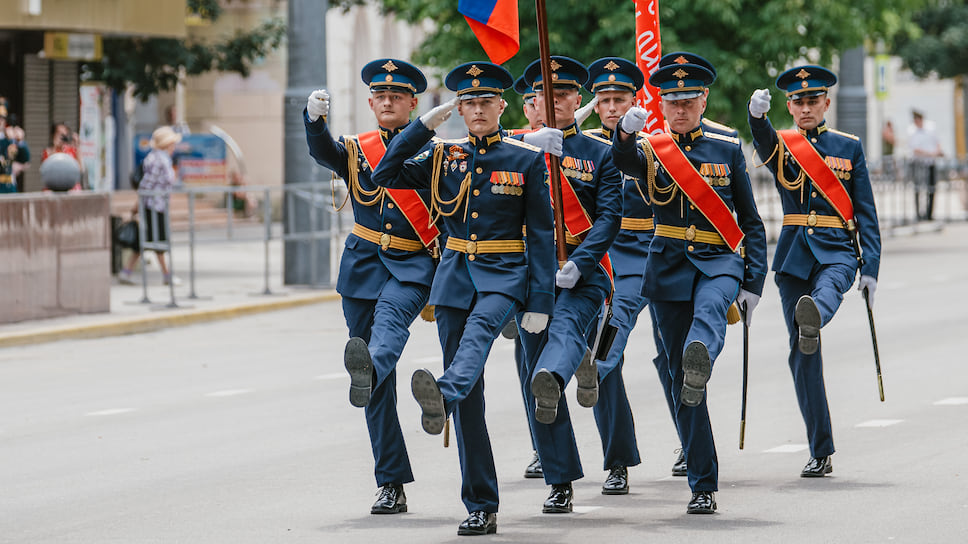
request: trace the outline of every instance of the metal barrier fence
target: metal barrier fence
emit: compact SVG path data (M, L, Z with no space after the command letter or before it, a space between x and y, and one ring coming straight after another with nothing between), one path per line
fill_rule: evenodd
M927 221L943 223L968 220L968 161L936 159L933 164L904 158L888 157L868 164L882 234L894 229ZM768 241L776 241L782 226L782 207L772 174L765 166L753 168L751 163L750 174L758 209L766 227ZM934 169L934 184L930 182L930 168ZM927 206L929 201L934 203L929 217Z
M289 183L278 186L209 186L180 188L172 192L186 194L188 201L189 299L199 298L195 290L195 249L198 244L231 241L263 241L264 252L264 296L273 294L269 286L270 271L269 244L274 238L272 227L273 197L278 195L288 210L294 210L298 205L307 206L309 229L298 230L295 212L288 214L283 231L277 238L283 242L309 241L309 286L314 287L334 288L343 241L353 227L353 216L337 212L334 205L342 202L346 196L345 184L335 179L336 183L323 182ZM929 220L939 222L967 221L968 215L968 161L937 160L932 163L889 157L868 164L882 231ZM782 207L772 176L766 167L751 168L751 178L758 208L766 228L768 241L775 242L782 226ZM195 202L199 197L212 194L223 195L226 210L225 239L197 238L195 220ZM138 201L141 220L139 224L141 246L143 302L149 302L147 294L147 275L144 265L144 250L166 251L169 257L169 273L174 277L175 266L171 255L170 214L165 215L168 240L148 243L146 222L150 216L145 213L145 199L157 195L169 200L170 193L162 191L138 191ZM264 227L259 237L240 237L236 231L233 211L233 193L240 192L261 194L260 219ZM331 257L328 283L320 284L317 254L318 241L327 240ZM173 280L169 285L169 307L177 307ZM329 215L328 228L322 229L314 228L322 215ZM928 201L933 201L932 213L928 214ZM159 232L160 225L151 225L153 232Z
M352 220L345 221L332 205L346 196L342 182L336 186L335 193L328 182L286 183L280 186L208 186L184 187L171 191L138 191L139 229L141 255L142 303L149 303L147 291L147 276L143 252L150 250L167 253L170 278L174 278L176 269L172 253L171 212L164 215L164 230L168 235L165 240L148 241L149 225L152 233L160 232L157 215L146 213L146 200L152 197L163 197L169 212L171 194L185 194L188 202L188 261L189 299L198 299L195 284L196 269L195 252L197 246L212 243L262 241L264 249L263 260L264 295L273 295L270 286L270 242L275 239L285 242L309 241L310 251L309 286L315 288L334 288L338 264L337 260L343 241L352 228ZM207 236L203 239L199 237L196 222L196 202L202 195L223 194L226 212L224 237L213 237L214 228L205 229ZM241 233L236 227L238 219L234 217L233 193L261 194L258 217L263 226L259 236L251 236L248 230ZM308 206L309 228L301 230L297 227L296 214L290 213L282 233L274 236L272 219L274 196L292 211L298 205ZM328 283L320 283L316 249L320 240L328 242L331 258ZM175 296L174 281L169 281L169 303L165 306L173 308L178 307ZM327 229L310 228L318 223L321 215L330 215Z

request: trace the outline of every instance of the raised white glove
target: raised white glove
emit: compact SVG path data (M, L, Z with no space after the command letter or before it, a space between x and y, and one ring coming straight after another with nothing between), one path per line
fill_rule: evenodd
M540 129L523 135L522 140L526 143L533 145L540 148L545 152L560 157L563 151L563 135L562 131L556 128L546 127Z
M452 110L457 106L459 98L455 98L438 106L433 108L419 117L420 120L426 128L432 131L436 129L451 116Z
M564 265L556 274L556 286L566 289L571 289L576 285L582 275L574 262L569 260Z
M636 106L629 109L627 113L622 118L620 122L620 127L622 131L630 134L634 134L642 130L645 126L648 114L647 111L642 108Z
M752 93L749 104L749 111L752 117L759 119L761 118L769 111L771 99L769 89L758 89Z
M744 289L741 289L736 299L736 302L742 312L745 310L745 315L746 325L751 325L753 311L757 305L761 297Z
M862 292L866 289L868 294L867 301L869 308L872 309L874 302L874 296L877 285L877 281L874 277L867 275L861 275L858 286L858 290Z
M584 106L575 111L575 116L577 125L581 125L591 114L594 110L595 105L598 103L598 98L599 97L595 96Z
M520 325L527 333L536 334L541 333L546 327L549 320L549 315L544 313L532 312L524 312L521 318Z
M328 115L330 104L330 96L325 89L320 89L312 92L308 99L307 106L307 114L311 122L314 122L321 117L327 117Z

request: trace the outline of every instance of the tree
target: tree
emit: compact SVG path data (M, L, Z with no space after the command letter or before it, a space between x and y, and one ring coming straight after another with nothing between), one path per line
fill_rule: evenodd
M863 44L867 38L891 40L895 35L913 30L908 16L926 1L922 0L887 0L806 2L805 0L659 0L662 51L690 50L704 56L717 67L718 78L713 86L706 117L731 125L747 135L746 103L754 88L773 88L776 75L788 66L803 61L829 65L838 52ZM573 57L587 63L605 55L634 58L634 21L632 0L557 0L548 3L549 42L552 53ZM370 0L386 12L412 24L429 20L436 26L414 55L413 61L440 69L438 76L462 62L486 58L464 19L456 12L456 0ZM517 77L538 54L534 4L528 0L518 0L522 50L504 66ZM503 121L510 127L524 124L519 98L508 92L509 107ZM779 123L789 123L785 108L776 107L771 110ZM366 0L336 0L330 4L347 9ZM775 106L784 100L774 91ZM597 122L594 116L586 124Z
M248 31L237 30L234 35L210 42L190 38L186 40L167 38L125 37L104 37L103 42L103 58L100 62L88 63L83 66L86 78L103 82L117 92L124 92L129 84L133 85L135 96L144 101L156 94L174 89L183 70L186 76L198 75L213 70L238 73L247 76L254 61L267 55L280 46L286 34L285 22L277 18L265 21L256 28ZM217 20L222 11L218 0L187 0L188 11L199 18L212 22Z
M914 14L913 21L919 29L915 34L903 36L896 42L893 51L917 77L924 78L934 74L942 78L954 78L961 93L960 99L964 105L968 105L968 4L963 0L936 0L923 10ZM963 105L960 117L956 121L956 128L962 132L956 138L956 151L959 156L965 156L965 143L968 139L968 129L965 125Z

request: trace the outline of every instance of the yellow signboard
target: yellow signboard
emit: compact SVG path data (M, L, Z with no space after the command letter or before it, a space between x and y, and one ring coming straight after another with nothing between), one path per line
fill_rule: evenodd
M99 34L87 34L60 32L45 32L44 45L44 51L46 58L54 60L69 60L96 61L102 59L102 40Z

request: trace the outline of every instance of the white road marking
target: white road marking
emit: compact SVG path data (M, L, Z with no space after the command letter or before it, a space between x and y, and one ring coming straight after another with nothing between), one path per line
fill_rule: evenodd
M794 453L802 451L808 449L808 444L787 444L764 450L764 453Z
M950 397L935 402L932 404L938 406L943 405L963 405L968 404L968 397Z
M338 373L319 375L312 378L315 380L330 380L343 378L347 378L349 377L347 373L343 372L344 373Z
M902 422L904 420L896 419L875 419L871 420L857 424L855 427L885 427L897 424Z
M211 397L225 397L239 395L249 393L252 391L248 389L235 389L233 390L225 390L208 393L204 396Z
M91 412L87 413L86 416L101 416L114 415L131 412L135 410L134 408L117 408L113 409L109 409Z

